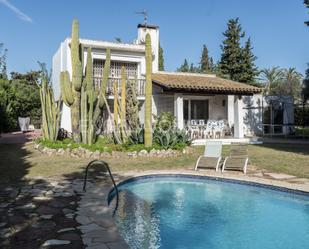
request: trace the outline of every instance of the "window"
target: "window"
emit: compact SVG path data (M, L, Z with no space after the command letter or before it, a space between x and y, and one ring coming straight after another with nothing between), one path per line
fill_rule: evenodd
M266 134L281 134L283 131L283 125L282 127L283 121L283 108L282 103L270 103L269 106L265 107L264 110L263 116L264 132Z
M124 66L126 70L126 74L128 78L135 78L137 74L137 63L131 62L127 62L111 61L110 70L110 77L119 78L121 78L121 70L122 66ZM94 59L93 66L93 77L102 77L103 69L105 61L103 60L98 59Z
M184 100L183 111L184 115L184 119L185 121L192 120L205 120L205 121L209 119L209 101L207 100L192 100L188 99L190 100Z
M209 117L208 107L209 105L208 100L191 100L191 119L203 120L207 120Z

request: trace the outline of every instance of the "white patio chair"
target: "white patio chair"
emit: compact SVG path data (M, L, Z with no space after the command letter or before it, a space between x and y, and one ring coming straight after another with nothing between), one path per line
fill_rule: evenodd
M207 139L211 137L212 135L212 127L211 122L213 121L209 120L208 120L205 127L204 128L203 133L205 134L203 134L205 139Z
M20 128L22 132L27 132L29 130L30 118L31 117L18 117L18 120Z
M246 174L248 162L249 160L247 145L248 144L232 144L230 150L230 154L229 156L225 158L222 168L222 172L227 169L230 170L241 170Z
M208 168L215 168L217 172L218 171L220 160L221 162L222 143L221 141L206 141L205 150L203 155L199 157L196 163L195 170L197 170L199 166L199 164L202 158L206 159L206 165L204 165L201 167Z
M214 131L214 138L217 138L217 135L219 136L218 139L219 138L223 137L224 133L224 126L225 128L224 120L217 120L216 122L215 120Z
M189 128L189 132L191 140L193 139L197 139L199 135L199 128L196 126L190 126Z

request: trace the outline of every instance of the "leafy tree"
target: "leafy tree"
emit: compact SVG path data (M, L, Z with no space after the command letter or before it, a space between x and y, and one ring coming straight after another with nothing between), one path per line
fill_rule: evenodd
M291 96L295 99L300 99L301 87L302 74L298 72L297 72L295 68L289 68L283 70L283 81L279 84L275 85L272 90L273 95L286 96Z
M210 61L208 49L206 45L204 43L202 51L202 55L200 59L200 66L201 72L206 72L210 71Z
M192 64L191 62L189 72L194 72L195 70L193 62Z
M164 53L163 49L159 43L159 71L163 71L165 70L164 67Z
M189 72L190 69L189 66L187 59L185 59L183 64L176 70L179 72Z
M242 28L238 18L234 19L229 19L227 26L227 30L222 34L226 37L221 46L222 52L218 70L220 75L226 76L230 79L241 82L255 85L255 77L259 74L254 62L256 59L252 51L252 47L250 37L246 42L244 47L241 46L241 39L244 38L245 34L242 30Z
M262 83L264 83L265 87L265 89L264 91L266 95L270 94L271 88L276 85L280 84L281 81L282 83L283 77L283 70L278 67L271 67L273 68L265 69L261 70L260 74Z
M8 50L7 49L3 49L3 43L0 43L0 79L7 79L7 64L6 66L7 52Z
M301 88L301 83L302 75L298 72L297 72L295 68L281 69L278 67L274 67L270 69L265 69L261 71L261 74L264 80L266 86L265 89L266 94L272 95L285 96L291 96L295 99L296 99L300 98Z
M31 75L36 74L36 72L28 72L30 73L22 74L14 73L13 76L14 76L11 80L1 79L0 82L0 105L1 113L0 124L2 131L10 131L18 129L17 121L18 117L24 117L29 116L32 123L38 127L41 122L41 108L40 101L39 90L35 82L37 78L32 81L28 80ZM16 74L19 77L15 78Z
M214 61L212 57L210 57L209 62L209 69L210 73L215 73L217 70L217 66Z
M304 0L304 3L307 9L308 8L309 10L309 0ZM308 27L309 25L309 21L306 21L305 23Z
M194 63L191 63L190 66L189 72L194 73L200 73L200 68L195 66L194 67Z
M242 57L241 61L242 67L242 72L240 76L239 81L242 82L252 84L254 83L256 77L259 73L259 72L254 62L257 58L253 53L252 51L251 40L249 37L245 44L245 46L242 51Z
M307 68L305 77L303 81L302 95L303 97L303 103L304 103L308 102L306 101L309 100L309 68Z
M222 53L219 65L221 74L225 75L229 75L230 79L238 81L241 79L243 67L242 66L242 58L243 52L241 46L240 40L245 36L245 33L243 32L238 18L234 19L229 19L227 26L227 30L222 34L226 37L221 46Z
M0 135L2 132L6 132L15 128L16 126L16 120L14 116L14 111L12 107L11 100L14 99L14 94L9 81L5 79L0 79Z
M11 80L19 80L23 82L27 82L27 84L31 85L35 85L39 78L41 73L41 71L30 71L23 74L16 72L14 72L14 71L10 73L11 77Z
M195 72L208 73L216 73L217 68L212 57L209 57L209 52L207 47L205 44L203 45L202 54L200 60L200 68Z

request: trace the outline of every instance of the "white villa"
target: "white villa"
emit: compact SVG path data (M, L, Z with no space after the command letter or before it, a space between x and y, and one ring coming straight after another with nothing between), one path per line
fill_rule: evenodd
M113 101L113 89L112 82L118 81L120 86L121 67L125 66L128 79L137 77L138 81L137 92L140 103L140 120L143 124L144 116L145 70L145 36L148 32L151 36L153 55L153 73L152 77L153 89L153 114L157 115L161 112L170 112L175 115L178 129L188 129L192 131L199 131L201 127L207 125L207 121L224 121L230 130L229 136L237 138L251 137L265 132L283 134L287 133L288 129L281 125L293 123L293 110L291 106L279 104L279 109L274 107L262 96L260 88L220 78L214 75L158 71L159 45L159 26L139 24L137 28L137 39L130 44L83 39L79 39L84 48L92 47L94 85L100 84L107 47L111 49L111 61L110 80L107 87L108 100ZM70 38L66 38L62 43L53 57L52 68L52 80L55 96L59 98L60 90L59 76L61 71L71 71ZM61 122L61 127L71 132L70 109L63 104ZM263 119L267 119L268 124L263 127ZM203 134L197 135L193 138L204 138ZM86 49L85 49L84 59L86 62ZM107 124L105 130L109 129Z

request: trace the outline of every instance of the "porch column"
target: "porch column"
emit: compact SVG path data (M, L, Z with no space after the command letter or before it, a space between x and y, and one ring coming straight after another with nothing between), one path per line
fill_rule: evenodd
M174 97L174 114L176 118L177 128L181 130L184 128L183 108L183 98L182 94L175 94Z
M234 108L234 137L239 138L243 138L244 136L244 132L243 127L244 129L243 116L242 101L241 96L236 96L235 95ZM240 99L238 98L240 97Z
M234 95L228 95L227 98L227 118L229 126L229 128L230 126L231 128L234 123Z

